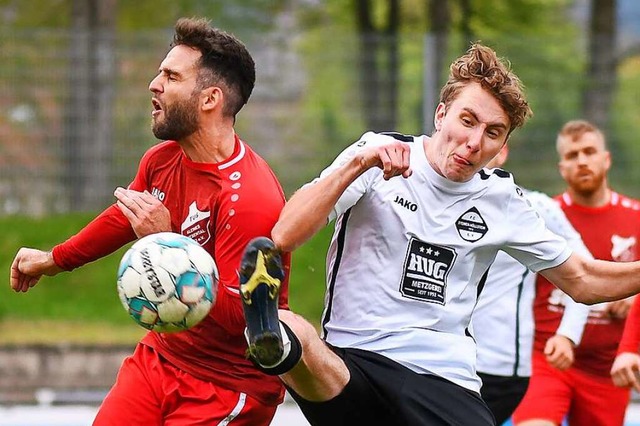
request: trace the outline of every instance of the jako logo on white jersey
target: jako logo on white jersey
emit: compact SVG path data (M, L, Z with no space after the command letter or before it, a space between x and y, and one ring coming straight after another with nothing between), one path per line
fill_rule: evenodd
M403 197L396 195L395 200L394 198L394 203L398 204L407 209L413 212L415 212L418 208L417 204L403 198Z

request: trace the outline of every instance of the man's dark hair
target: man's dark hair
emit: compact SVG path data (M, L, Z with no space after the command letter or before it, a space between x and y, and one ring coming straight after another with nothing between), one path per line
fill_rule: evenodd
M247 102L252 92L255 82L255 64L250 54L243 43L232 35L211 26L209 20L202 18L182 18L177 21L171 47L182 45L199 50L202 55L199 61L200 70L199 70L196 90L200 90L215 85L220 87L223 91L225 99L225 105L223 113L228 116L235 116Z

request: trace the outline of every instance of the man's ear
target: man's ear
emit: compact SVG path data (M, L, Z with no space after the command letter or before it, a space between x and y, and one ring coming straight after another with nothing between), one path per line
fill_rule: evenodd
M219 87L215 86L211 86L203 90L202 92L204 100L203 99L202 108L204 110L210 110L222 105L224 99L224 95L222 91Z
M442 122L446 113L446 107L444 103L440 102L437 107L434 116L434 126L436 131L440 131L442 126Z

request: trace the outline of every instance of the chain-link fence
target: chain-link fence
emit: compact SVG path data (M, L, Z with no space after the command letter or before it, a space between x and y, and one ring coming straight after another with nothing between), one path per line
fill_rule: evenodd
M76 210L99 210L113 201L112 192L116 186L129 184L142 153L156 141L150 131L151 95L147 87L168 47L172 31L129 33L80 34L69 31L0 31L1 62L0 67L0 214L21 214L38 215ZM240 136L264 156L278 174L288 194L316 174L345 146L372 126L393 126L397 132L421 134L433 118L424 116L436 105L424 105L426 98L430 103L447 71L449 61L463 52L464 44L452 36L446 59L434 79L428 35L405 35L391 44L395 49L364 56L362 39L315 32L308 34L264 34L245 40L257 63L257 85L248 106L239 114L236 128ZM564 36L530 37L507 35L484 41L510 60L527 87L535 115L528 125L513 135L511 157L507 166L524 186L553 193L564 187L556 170L555 134L565 120L580 117L587 59L584 40L569 40ZM638 131L640 72L637 56L629 55L618 62L608 133L614 160L612 179L615 188L639 197L636 183L640 178L636 165L640 156L635 139Z

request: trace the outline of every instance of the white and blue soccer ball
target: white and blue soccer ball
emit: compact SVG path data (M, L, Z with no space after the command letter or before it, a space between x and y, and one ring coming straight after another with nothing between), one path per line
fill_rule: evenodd
M206 317L215 301L219 276L215 262L208 252L191 238L176 233L164 232L149 235L136 242L124 255L119 265L117 277L117 289L121 302L129 314L138 324L147 329L159 332L174 332L188 329L196 325Z

